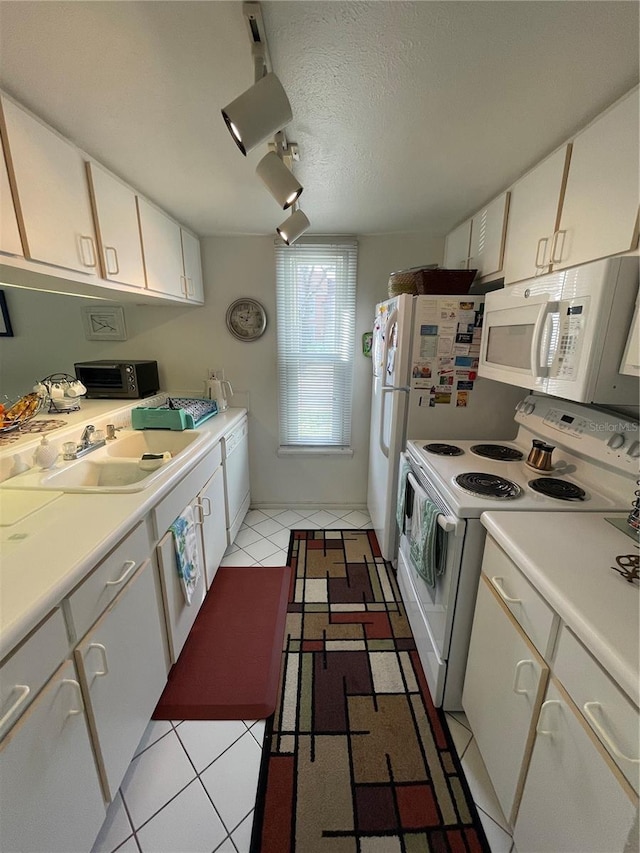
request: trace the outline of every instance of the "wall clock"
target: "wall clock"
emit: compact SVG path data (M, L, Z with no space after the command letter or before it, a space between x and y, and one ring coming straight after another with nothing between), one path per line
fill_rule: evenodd
M231 334L239 340L246 341L254 341L261 337L266 329L267 321L265 309L258 301L251 298L239 298L230 305L226 314L226 323Z

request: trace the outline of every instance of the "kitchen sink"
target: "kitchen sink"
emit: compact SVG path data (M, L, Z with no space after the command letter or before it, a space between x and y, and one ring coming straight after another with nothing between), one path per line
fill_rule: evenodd
M94 451L87 457L72 461L64 462L59 458L57 467L47 470L35 468L4 481L0 485L2 489L50 490L72 493L126 493L142 491L170 470L174 470L186 462L208 439L208 434L194 430L182 431L154 430L124 431L117 439ZM145 461L141 463L140 459L144 453L160 453L171 452L171 458Z
M145 430L135 430L121 433L117 439L106 444L106 453L111 457L139 459L144 453L163 453L169 451L174 457L186 449L202 435L195 431Z
M135 491L146 486L142 482L155 472L141 469L136 461L115 461L105 458L97 460L81 460L58 471L48 474L41 478L40 487L44 489L50 489L70 491L93 489L103 491Z

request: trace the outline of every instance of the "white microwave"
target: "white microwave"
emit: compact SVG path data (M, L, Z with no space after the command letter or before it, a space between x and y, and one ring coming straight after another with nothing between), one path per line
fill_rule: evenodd
M619 370L638 292L638 273L640 260L636 255L606 259L521 282L487 294L478 375L484 377L579 402L600 404L637 406L639 402L639 384L637 378L623 375Z

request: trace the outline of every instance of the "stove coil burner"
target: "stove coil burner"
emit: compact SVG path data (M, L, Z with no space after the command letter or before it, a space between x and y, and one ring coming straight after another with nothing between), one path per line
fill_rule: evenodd
M463 454L464 452L461 448L453 445L441 443L431 443L423 446L423 449L430 453L443 456L458 456Z
M511 481L496 475L480 472L470 472L455 476L455 481L460 488L469 493L474 495L498 499L511 499L515 498L520 494L521 490L519 486Z
M519 461L523 459L523 454L518 450L507 446L494 444L479 444L471 447L470 450L475 454L482 457L500 461Z
M529 481L528 485L535 491L549 497L567 501L583 501L587 495L584 490L572 483L555 478L542 477Z

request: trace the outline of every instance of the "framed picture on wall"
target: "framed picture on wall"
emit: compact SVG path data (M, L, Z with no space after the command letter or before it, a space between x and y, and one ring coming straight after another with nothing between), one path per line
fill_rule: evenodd
M85 337L89 340L110 340L119 341L127 339L124 311L123 306L115 306L99 307L91 306L81 308Z
M0 291L0 336L4 336L9 337L13 336L13 332L10 319L4 291Z

